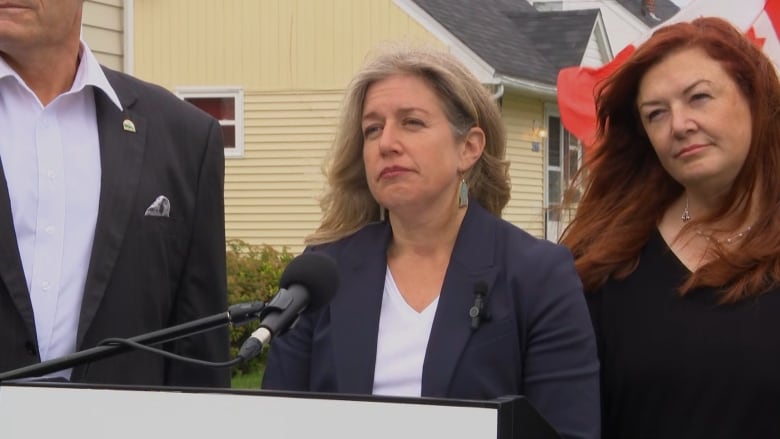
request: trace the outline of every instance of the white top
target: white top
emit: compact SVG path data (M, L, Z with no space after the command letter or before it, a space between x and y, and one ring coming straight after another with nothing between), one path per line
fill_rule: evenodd
M75 352L77 328L97 217L101 174L99 144L93 88L102 89L121 111L121 103L109 84L98 62L87 46L82 42L79 66L71 89L55 99L45 107L17 73L0 57L0 155L9 193L14 226L23 268L34 312L38 348L43 361ZM71 371L67 370L46 375L69 378Z
M427 346L439 298L438 297L421 312L419 313L408 304L400 293L388 267L386 274L380 317L373 391L374 395L421 396L422 371Z

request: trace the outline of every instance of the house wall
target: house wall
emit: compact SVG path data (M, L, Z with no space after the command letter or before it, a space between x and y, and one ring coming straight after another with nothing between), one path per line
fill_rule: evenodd
M362 64L368 51L382 41L395 40L435 42L431 35L394 5L391 0L230 0L135 0L135 72L138 77L155 81L167 87L219 84L241 85L247 90L342 90L353 74Z
M123 55L124 42L123 37L123 19L124 9L122 0L85 0L83 9L82 30L82 37L101 63L113 69L122 71L124 62Z
M223 0L134 0L134 75L174 90L179 87L238 86L244 90L244 157L226 159L225 198L227 238L239 238L254 244L267 244L297 253L302 249L303 238L315 229L320 220L319 197L325 184L321 166L333 138L344 88L372 48L392 40L443 46L390 0Z
M504 96L502 110L507 132L507 158L510 162L510 174L512 187L511 198L503 213L504 218L536 236L540 237L544 236L544 186L545 182L544 163L544 139L533 135L533 120L540 128L544 121L544 102L538 99L523 96L509 90ZM534 149L532 142L538 142L538 150Z
M612 57L612 53L603 45L599 44L599 40L594 33L589 40L581 62L581 66L592 67L599 67L610 61Z
M269 92L254 90L245 93L245 154L244 158L227 160L226 181L226 234L228 238L239 238L255 244L268 244L280 249L285 247L296 253L302 250L303 238L314 230L321 217L317 196L322 192L325 183L321 171L324 156L333 138L342 94L341 90Z
M174 90L180 87L237 86L244 90L244 157L226 159L225 197L227 237L287 249L295 253L301 251L303 238L315 229L321 217L318 200L325 184L321 166L334 136L343 90L372 48L391 40L445 46L390 0L223 0L134 0L134 75ZM512 198L504 213L506 218L537 236L544 236L543 213L543 146L536 153L531 149L531 120L543 121L543 103L537 99L523 98L508 89L503 100L508 132L508 158L511 162Z

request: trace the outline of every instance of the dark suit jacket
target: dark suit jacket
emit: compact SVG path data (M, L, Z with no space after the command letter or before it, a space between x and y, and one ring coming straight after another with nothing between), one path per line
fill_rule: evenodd
M441 292L425 357L422 376L422 396L473 399L491 399L506 395L525 395L541 414L565 437L597 438L599 428L599 371L595 340L580 281L574 267L571 254L563 247L535 238L484 210L476 201L472 200L459 232ZM373 223L346 239L316 248L333 256L339 264L340 288L331 304L320 311L304 314L293 329L272 341L263 383L263 389L370 394L373 386L379 318L387 263L386 250L391 234L389 223ZM491 319L472 331L469 310L475 300L475 283L484 282L488 285L487 304Z
M227 310L223 195L224 163L221 130L214 119L160 87L142 82L127 75L105 69L107 77L126 110L120 111L99 89L95 92L101 163L101 186L97 224L78 327L77 350L88 349L107 337L131 337ZM40 361L32 307L17 246L5 177L0 173L0 306L0 371L6 371ZM229 371L189 366L147 353L133 352L94 362L87 368L78 366L73 372L72 381L100 383L197 386L229 386ZM228 358L229 343L227 329L223 328L169 344L168 348L177 353L198 358L223 361ZM144 216L146 209L161 194L170 199L170 218ZM124 131L122 122L128 118L135 124L136 132Z

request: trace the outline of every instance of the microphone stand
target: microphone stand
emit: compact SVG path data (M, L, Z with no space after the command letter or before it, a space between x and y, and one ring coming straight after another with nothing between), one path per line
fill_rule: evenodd
M228 324L237 326L259 318L259 314L266 307L266 303L257 301L233 305L225 312L129 338L126 340L149 346L157 345L210 330ZM113 344L109 345L101 345L61 357L0 373L0 382L13 379L18 379L39 376L87 363L129 351L133 347L123 344Z

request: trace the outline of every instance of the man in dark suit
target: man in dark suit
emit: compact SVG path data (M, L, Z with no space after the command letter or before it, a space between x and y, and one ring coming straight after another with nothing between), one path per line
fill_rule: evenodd
M6 371L89 348L110 337L130 337L221 312L227 309L223 196L224 160L220 126L214 119L161 88L101 67L80 37L83 0L18 0L11 6L0 6L0 172L0 371ZM229 386L229 371L196 367L144 352L122 354L47 376L81 382L127 384L195 386ZM226 327L167 344L165 348L178 354L213 361L227 361L229 341Z

